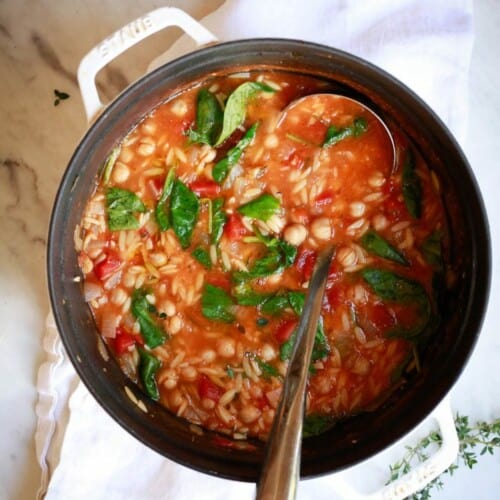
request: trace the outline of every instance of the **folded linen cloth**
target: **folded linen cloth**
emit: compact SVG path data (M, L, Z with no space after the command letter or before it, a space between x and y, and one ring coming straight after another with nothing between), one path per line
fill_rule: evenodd
M465 137L467 118L467 77L473 38L472 23L472 0L382 0L361 2L354 0L309 0L307 4L286 0L260 1L229 1L200 22L223 41L253 37L278 37L308 40L340 48L369 60L396 76L421 96L439 115L460 141ZM253 498L255 485L219 479L195 472L166 459L144 446L115 423L98 405L77 377L62 347L52 316L49 314L43 345L47 358L40 368L37 383L39 398L37 406L38 424L35 438L37 455L42 469L42 481L38 498L59 499L128 500L165 498L186 499ZM301 482L298 498L334 498L335 474L324 478ZM381 454L378 459L381 464L367 471L365 464L353 468L351 476L361 478L364 485L382 486L386 479L387 455ZM153 66L194 49L194 43L184 35L169 51L153 62Z

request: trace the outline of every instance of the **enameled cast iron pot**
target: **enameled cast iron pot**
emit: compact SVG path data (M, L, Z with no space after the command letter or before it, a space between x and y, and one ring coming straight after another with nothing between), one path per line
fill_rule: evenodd
M432 340L424 356L422 371L378 410L348 419L321 436L304 439L302 453L302 477L310 477L337 471L366 459L402 437L428 416L448 392L462 371L477 339L488 295L490 268L490 249L487 222L479 191L467 161L450 133L432 111L404 85L376 67L346 53L324 46L298 41L275 39L252 39L211 46L182 57L157 69L131 86L110 104L90 128L77 148L62 179L53 209L48 242L48 276L51 301L57 325L66 350L82 380L103 408L123 427L141 441L163 455L192 468L222 477L255 482L259 473L265 445L254 441L255 450L221 447L210 432L195 435L186 421L179 419L151 400L123 374L113 359L102 355L103 348L89 308L83 298L81 283L75 282L74 277L80 275L73 240L74 227L80 220L85 203L94 188L96 175L104 160L115 145L139 120L161 102L172 89L184 86L214 72L234 72L234 68L261 65L325 77L338 85L339 91L359 98L376 110L388 121L395 121L412 140L427 162L440 176L452 234L451 264L456 271L456 284L447 297L444 314L444 327ZM147 414L132 402L125 387L147 406Z

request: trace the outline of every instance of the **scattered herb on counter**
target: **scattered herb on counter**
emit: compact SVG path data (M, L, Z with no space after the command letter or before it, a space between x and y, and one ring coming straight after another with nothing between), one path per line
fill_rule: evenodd
M221 131L223 120L223 112L220 104L215 95L210 92L206 89L201 89L197 95L196 112L196 129L190 129L187 133L189 140L193 143L201 143L213 145Z
M163 344L168 337L162 329L158 325L151 315L156 313L156 308L152 310L151 306L146 297L148 292L144 289L135 289L132 295L131 308L132 313L139 323L141 334L147 346L153 348Z
M256 95L259 91L270 92L275 92L275 90L265 84L257 82L245 82L235 89L228 97L224 111L223 124L222 130L215 146L222 144L244 121L246 114L246 110L249 100Z
M215 181L220 184L225 180L230 170L239 160L245 148L249 146L255 136L258 125L256 122L245 134L241 140L237 143L235 147L229 150L226 157L219 161L214 167L212 171L212 176Z
M477 452L479 451L479 456L487 454L493 455L495 451L500 448L500 418L496 419L491 422L480 422L470 426L469 417L457 414L455 418L455 425L459 440L459 452L457 460L439 476L418 492L408 497L411 500L426 500L431 498L431 493L435 490L440 490L445 486L442 479L445 474L452 476L461 463L471 469L477 464L478 458ZM425 461L428 457L429 448L433 445L442 445L442 436L438 431L434 431L418 441L415 446L407 446L407 450L402 459L389 467L390 477L386 485L410 472L413 466Z
M421 217L422 209L422 187L420 179L416 172L415 158L412 149L407 149L402 171L402 192L405 204L408 211L412 217L417 219Z
M392 245L374 230L368 230L362 237L360 241L364 249L373 254L378 256L406 266L408 266L408 262L402 253Z
M58 106L62 100L65 100L69 99L70 95L68 93L60 91L56 89L54 89L54 95L55 97L54 102L54 106Z
M159 399L159 392L156 381L155 375L161 366L161 361L151 353L139 347L138 349L140 357L139 371L142 382L147 393L153 400L158 401Z
M136 194L130 191L116 187L111 187L106 189L106 209L109 231L114 231L136 229L139 227L139 222L134 215L136 213L144 213L146 209L145 205Z
M324 141L321 147L327 147L332 146L345 139L349 137L358 137L364 133L368 129L367 123L365 119L361 117L355 119L353 123L350 126L342 128L338 128L332 125L328 127Z
M232 298L222 288L207 284L206 284L201 297L202 313L206 318L220 321L228 323L232 322L236 319L233 313L234 304Z

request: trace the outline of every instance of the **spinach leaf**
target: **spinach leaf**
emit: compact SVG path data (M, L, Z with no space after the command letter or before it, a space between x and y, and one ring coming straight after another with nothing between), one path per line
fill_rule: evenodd
M231 297L221 288L208 284L206 284L201 298L202 312L205 317L209 319L216 320L228 323L233 322L235 317L232 311L234 305Z
M267 193L265 193L257 198L237 208L238 212L245 216L264 221L264 222L268 220L280 210L280 201L275 197Z
M153 348L163 344L168 337L151 316L151 306L146 298L147 291L143 289L135 289L132 295L131 308L132 313L139 323L141 334L147 346Z
M433 317L431 303L424 287L418 282L396 274L387 270L372 268L367 268L361 271L361 275L379 297L385 300L407 305L414 305L418 311L418 321L410 328L396 327L386 334L389 337L400 337L410 339L419 335L427 329Z
M214 180L219 183L222 183L227 176L232 166L236 164L240 158L245 148L249 146L255 136L258 125L256 122L245 134L235 147L229 150L226 157L219 161L214 167L212 171L212 176Z
M278 249L273 248L263 257L254 261L252 268L248 271L237 271L233 273L233 278L237 281L249 280L268 276L282 271L285 267L282 253Z
M433 231L424 241L422 245L422 251L424 258L426 262L433 266L438 270L442 270L444 268L441 243L442 235L440 231Z
M308 415L304 418L302 430L303 437L309 437L318 435L326 431L332 427L335 423L334 418L330 416L315 414L311 414L313 415Z
M327 131L322 147L327 147L332 146L345 139L349 137L357 137L363 134L368 129L367 123L365 119L361 117L355 119L353 123L350 126L342 128L338 128L332 125L328 127Z
M224 202L224 198L217 198L212 201L211 220L211 238L212 244L217 244L221 237L223 233L224 226L227 220L227 217L223 209Z
M211 269L212 265L211 261L210 256L207 250L206 250L201 247L197 247L192 253L192 256L201 264L207 269Z
M378 256L398 263L403 265L408 266L408 262L402 253L393 246L375 231L374 230L370 230L365 233L361 239L361 245L369 252Z
M412 150L408 148L402 170L402 192L405 204L408 211L413 218L420 218L422 211L422 188L420 179L416 173L415 158Z
M423 286L418 282L399 275L388 270L373 268L366 268L361 271L361 275L377 295L384 300L387 300L405 304L421 300L427 296L426 292Z
M196 130L190 129L187 134L192 143L204 143L209 145L213 145L221 130L223 121L223 111L215 95L210 92L206 89L201 89L197 96L196 121Z
M288 299L291 306L295 313L300 316L302 313L305 301L305 293L296 291L290 291L288 294Z
M331 350L326 336L324 332L322 318L320 318L315 335L315 339L311 359L312 362L325 358ZM303 292L291 291L288 294L288 301L295 313L299 316L302 314L305 301L305 295ZM296 330L280 347L280 359L284 361L290 359L296 340Z
M174 180L171 195L170 214L172 227L180 242L183 250L190 246L192 234L198 218L199 208L199 199L181 180Z
M261 309L262 313L271 315L275 316L280 314L286 309L290 307L289 299L287 295L280 294L276 294L263 303Z
M171 168L167 174L164 183L163 189L155 210L155 217L161 232L162 231L165 231L170 228L171 224L170 219L170 206L168 202L172 191L175 174L175 169Z
M257 82L245 82L235 89L228 98L224 112L222 131L214 146L222 144L244 121L246 114L246 108L249 100L259 91L274 92L275 90L265 84Z
M104 163L102 179L105 185L109 184L110 180L112 171L120 152L120 146L116 146L111 152L108 156Z
M146 207L137 195L130 191L116 187L109 187L106 191L106 210L108 221L108 228L112 231L135 229L139 228L139 222L134 215L134 213L145 213Z
M234 295L236 300L239 305L248 306L259 306L266 302L274 294L264 293L259 293L254 291L248 281L240 281L234 288Z
M278 370L272 365L266 362L265 362L257 356L254 357L254 358L258 365L261 371L262 376L265 380L269 380L273 377L280 378L280 374Z
M252 241L260 242L267 246L268 252L265 256L255 261L252 267L249 271L238 271L233 273L233 277L237 282L268 276L282 271L287 267L291 266L294 262L297 254L297 248L284 241L277 238L267 237L263 235L255 228L256 236L252 237Z
M140 357L139 371L141 380L147 393L153 400L158 401L159 399L159 392L156 381L155 375L161 366L162 362L152 354L144 349L139 347L138 350Z

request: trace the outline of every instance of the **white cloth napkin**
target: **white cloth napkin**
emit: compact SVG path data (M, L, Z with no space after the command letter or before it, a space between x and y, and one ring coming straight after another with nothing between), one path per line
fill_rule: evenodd
M459 140L465 137L467 118L467 80L472 42L472 0L337 0L309 0L305 3L286 0L228 0L222 7L201 21L204 25L223 41L253 37L280 37L301 39L321 43L345 50L369 60L396 76L421 96L439 115ZM71 499L113 500L184 499L212 499L253 498L255 485L219 479L195 472L166 459L147 448L126 432L100 408L77 377L63 350L51 315L49 315L43 345L47 358L39 369L38 384L39 400L37 406L38 424L35 438L37 455L42 469L42 482L38 495L50 500ZM395 447L402 453L402 444L397 444L378 457L351 469L347 476L363 485L367 491L381 486L387 478L387 466ZM299 498L319 500L335 498L335 475L300 483ZM154 61L153 66L194 49L194 43L184 35L165 55Z

